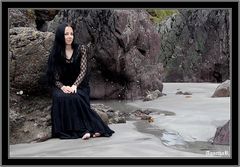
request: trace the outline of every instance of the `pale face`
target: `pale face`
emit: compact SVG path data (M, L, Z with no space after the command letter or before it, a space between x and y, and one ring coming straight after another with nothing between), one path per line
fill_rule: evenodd
M72 27L68 26L65 28L64 37L65 35L65 44L67 45L71 45L73 41L74 36L73 35L73 31Z

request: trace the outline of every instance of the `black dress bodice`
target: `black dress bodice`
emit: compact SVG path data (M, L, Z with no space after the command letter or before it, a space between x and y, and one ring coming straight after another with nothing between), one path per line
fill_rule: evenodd
M80 66L81 66L81 59L82 55L78 52L75 49L71 58L72 59L66 59L66 60L62 69L62 72L60 76L59 81L63 83L63 85L72 86L74 82L75 82L81 71L82 70ZM85 87L89 85L89 79L90 71L87 64L87 69L84 77L82 82L78 85L78 88Z

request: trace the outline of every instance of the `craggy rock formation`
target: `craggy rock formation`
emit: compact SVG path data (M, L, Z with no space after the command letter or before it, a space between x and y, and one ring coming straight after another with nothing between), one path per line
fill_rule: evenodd
M10 52L12 64L11 67L11 83L14 88L22 89L30 94L36 94L44 92L38 87L44 87L44 78L39 75L46 73L46 65L47 59L52 43L56 26L63 21L72 22L75 28L75 36L76 42L84 44L91 43L89 50L88 48L90 66L92 70L91 85L91 98L102 99L102 98L109 99L138 99L143 97L148 89L150 91L158 89L162 91L163 86L161 81L162 77L163 68L161 63L155 63L159 53L159 45L160 41L159 36L149 18L149 14L142 10L62 10L56 15L52 21L47 21L54 16L56 11L52 11L53 16L44 17L45 30L47 26L47 32L41 32L29 27L27 28L19 27L10 29ZM48 12L44 11L40 13L37 9L35 12L38 18Z
M141 98L147 94L145 92L157 90L162 91L163 69L162 61L164 63L165 77L165 81L199 81L220 82L229 78L229 10L180 10L180 14L175 15L160 24L159 34L150 20L148 14L143 10L44 10L10 9L9 14L9 55L10 75L10 108L9 112L10 134L10 143L12 144L35 141L39 142L48 139L51 135L51 126L50 113L51 99L46 85L46 80L45 76L47 59L51 48L56 28L58 24L64 21L73 22L76 32L75 37L76 41L82 44L91 44L88 50L90 66L92 70L92 75L90 83L91 89L91 98L102 99L136 99ZM124 114L118 111L113 111L98 104L94 110L99 114L106 123L124 123L126 120ZM141 114L134 115L134 120L138 115L142 119L148 119L152 117Z
M36 28L35 18L36 20L36 18L34 10L30 9L9 9L9 27L10 29L16 27L29 27Z
M37 26L36 28L40 31L45 31L43 32L47 31L47 22L53 20L55 16L56 16L59 11L60 10L51 9L47 10L39 9L35 9L34 11L36 16L36 20L35 21Z
M158 90L154 90L156 91L149 91L145 94L148 94L144 97L143 101L149 101L157 99L159 97L163 96L163 93Z
M88 52L89 53L90 67L92 68L91 93L91 98L141 98L147 90L162 90L161 75L163 69L160 63L156 64L156 59L159 54L159 36L153 25L150 21L147 13L141 10L65 10L61 11L56 16L57 10L25 10L11 9L9 14L10 18L9 42L10 80L10 109L9 113L10 119L10 143L13 144L26 142L43 141L51 137L51 121L50 116L51 100L49 92L46 86L46 68L48 56L53 43L56 26L66 18L74 23L76 31L75 37L78 42L84 44L91 42ZM126 123L125 115L120 112L109 109L107 111L98 106L94 109L106 123Z
M173 82L221 82L229 78L229 73L230 69L229 65L230 59L230 23L229 10L222 10L208 9L204 10L196 9L179 9L179 13L170 17L159 25L159 29L161 45L159 61L163 63L165 72L165 76L164 81Z
M41 32L31 27L16 27L10 29L9 34L10 35L9 42L9 48L10 70L10 86L21 90L25 93L30 93L34 92L36 94L42 94L46 89L46 64L51 47L54 36L54 34L50 32Z
M101 114L105 114L107 116L105 116L107 120L104 122L108 124L117 123L126 123L126 115L123 113L117 110L118 111L113 110L110 106L108 106L101 104L91 104L91 108L101 116ZM101 118L104 120L102 116Z
M9 121L10 131L9 140L10 144L24 143L28 142L37 141L42 141L46 139L51 137L51 120L50 113L51 103L51 99L48 97L43 97L39 96L33 97L27 96L26 94L18 95L12 93L10 97L10 102ZM14 92L14 90L11 91Z
M230 122L229 120L226 124L221 127L218 127L213 140L213 144L228 145L229 145L230 133Z
M47 10L39 9L9 9L9 18L10 28L19 27L31 27L36 29L40 31L46 31L47 25L46 23L49 21L53 20L53 19L58 12L60 10L51 9Z
M213 95L211 96L214 97L230 97L230 80L226 80L226 81L219 85L216 89Z
M73 23L75 27L75 39L80 43L87 44L91 42L91 46L89 51L91 61L92 70L91 91L92 89L91 98L131 98L135 99L140 98L145 94L147 90L158 90L162 91L162 75L163 69L161 63L156 63L160 48L160 42L159 35L150 20L149 14L142 10L61 10L53 21L49 22L48 31L53 31L58 24L64 21Z

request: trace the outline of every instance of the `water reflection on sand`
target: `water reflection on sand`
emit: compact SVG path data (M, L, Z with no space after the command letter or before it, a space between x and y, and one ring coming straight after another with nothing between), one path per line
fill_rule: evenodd
M135 120L134 124L139 132L151 134L158 137L162 143L163 144L167 147L168 147L179 150L184 151L195 153L203 154L205 155L209 153L222 152L230 152L230 147L227 145L214 145L207 141L192 141L194 142L185 141L183 137L177 132L163 129L157 123L151 124L144 120ZM129 105L129 103L133 103L135 101L125 100L92 100L91 103L94 104L103 104L111 107L112 109L122 111L120 112L129 113L135 111L138 109L146 110L148 108L139 108L135 106L131 105ZM174 112L167 111L154 109L149 109L154 112L155 117L171 116L175 116ZM224 155L224 157L228 157L231 155ZM140 102L142 100L136 100L136 102ZM128 119L127 120L127 121L131 121L133 120Z

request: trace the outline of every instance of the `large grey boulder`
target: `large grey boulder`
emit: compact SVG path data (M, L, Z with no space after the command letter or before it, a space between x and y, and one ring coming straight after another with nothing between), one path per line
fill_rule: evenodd
M50 114L51 104L51 99L48 97L31 97L24 94L20 95L14 94L12 93L10 97L9 123L10 128L9 139L10 144L14 144L23 143L43 141L51 137L51 118Z
M219 85L216 89L212 96L213 97L230 97L230 85L231 87L230 82L230 80L226 80L226 81Z
M229 145L230 143L229 144L230 140L230 121L226 121L228 122L226 123L221 127L218 127L216 131L215 135L213 139L213 144L225 145Z
M10 34L9 42L9 48L10 70L10 86L21 90L25 93L31 93L42 94L46 87L46 73L48 56L50 52L54 35L53 33L49 32L42 32L38 31L34 28L28 27L15 27L9 30L9 36Z

